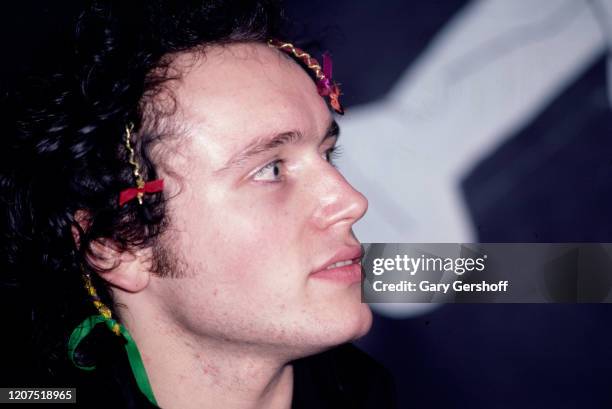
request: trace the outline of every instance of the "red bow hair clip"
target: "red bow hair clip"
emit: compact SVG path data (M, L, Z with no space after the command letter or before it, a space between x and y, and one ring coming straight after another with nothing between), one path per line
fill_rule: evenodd
M120 192L119 203L120 206L136 198L141 205L142 203L142 198L145 193L154 193L163 191L163 179L159 179L148 182L145 182L144 185L132 188L125 189Z

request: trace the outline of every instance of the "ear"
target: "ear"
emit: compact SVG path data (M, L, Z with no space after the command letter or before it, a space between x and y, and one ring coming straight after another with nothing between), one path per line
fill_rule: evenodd
M135 293L144 290L148 285L150 281L150 272L152 256L152 250L149 248L123 251L117 247L115 243L111 240L106 238L100 238L90 243L90 252L86 253L88 263L98 270L103 272L98 274L114 287L127 292ZM90 224L89 213L83 210L78 210L75 214L75 220L83 231L86 231ZM72 233L75 244L79 249L80 246L80 231L76 226L72 226Z

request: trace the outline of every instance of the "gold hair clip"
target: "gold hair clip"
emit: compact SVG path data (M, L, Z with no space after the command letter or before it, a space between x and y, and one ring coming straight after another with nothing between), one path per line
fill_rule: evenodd
M134 168L133 173L136 183L136 187L128 188L120 192L119 201L120 206L136 198L139 204L143 205L143 197L145 193L155 193L163 190L163 179L158 179L148 182L144 181L140 172L139 166L135 159L135 153L133 148L131 145L131 135L134 125L131 123L126 125L125 140L125 145L129 153L129 162Z

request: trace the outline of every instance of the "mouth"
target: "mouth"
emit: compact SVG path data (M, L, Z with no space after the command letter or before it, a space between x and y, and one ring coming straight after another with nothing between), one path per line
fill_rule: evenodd
M362 278L362 274L361 261L363 252L361 247L347 247L339 250L325 263L319 267L311 274L311 278L327 280L345 283L349 283L360 282Z
M346 260L337 262L327 267L326 266L326 270L332 269L334 268L341 267L352 264L360 262L360 259L354 259L350 260Z

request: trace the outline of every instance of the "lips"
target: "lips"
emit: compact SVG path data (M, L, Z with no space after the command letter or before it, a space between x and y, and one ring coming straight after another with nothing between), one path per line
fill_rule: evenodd
M345 282L355 282L361 280L361 260L363 252L361 247L353 246L351 247L345 247L339 250L327 261L312 272L311 277L314 278Z

